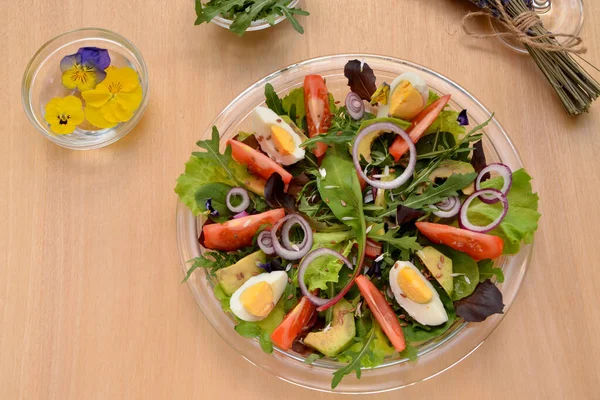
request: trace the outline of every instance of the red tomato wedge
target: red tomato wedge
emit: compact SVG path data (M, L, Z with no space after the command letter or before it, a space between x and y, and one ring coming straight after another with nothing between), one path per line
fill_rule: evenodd
M382 254L382 247L381 243L378 242L367 238L366 242L365 253L365 257L367 257L372 260L376 259L378 256ZM359 246L355 243L354 247L356 248Z
M276 172L281 176L286 187L292 179L292 175L288 172L280 165L266 155L241 142L234 140L228 140L227 144L231 146L232 150L232 156L234 160L246 166L251 173L264 179L268 180L272 174Z
M329 96L327 87L323 78L319 75L307 75L304 81L304 90L305 106L309 136L311 138L319 134L327 133L330 127L331 121L331 113L329 103ZM327 145L323 143L318 143L313 152L319 158L323 156L327 149Z
M407 132L414 143L421 139L425 132L433 123L450 100L451 96L448 94L438 99L422 111L411 121L412 125L407 130ZM408 151L408 146L404 140L398 135L390 147L390 153L394 158L397 163L402 155Z
M216 224L204 225L203 229L204 239L204 246L210 249L226 251L233 251L252 245L253 237L262 225L273 225L285 216L285 209L275 209L260 214L248 216L228 221L224 223Z
M446 225L426 222L417 222L416 226L421 233L434 243L446 245L456 250L467 254L477 261L485 259L494 259L502 255L504 243L502 238L487 234L479 233Z
M316 307L307 297L302 297L298 305L290 312L286 316L279 326L275 329L271 335L271 341L281 349L286 350L290 349L297 336L301 333L303 328L308 324L315 311Z
M403 332L397 317L390 305L386 301L385 297L369 279L363 275L356 277L356 283L369 308L394 347L398 352L402 352L406 346Z

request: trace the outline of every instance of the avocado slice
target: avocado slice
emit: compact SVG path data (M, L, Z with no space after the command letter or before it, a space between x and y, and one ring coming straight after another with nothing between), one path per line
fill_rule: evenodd
M216 272L216 276L219 283L227 295L231 295L249 279L264 272L257 264L266 262L266 254L260 250L245 257L234 264L228 267L221 269Z
M417 256L425 265L431 274L440 284L451 298L454 290L453 273L453 263L451 259L431 246L428 246L417 252Z
M429 180L433 182L438 178L449 178L453 174L463 174L474 173L475 171L473 167L470 163L460 161L452 160L443 160L440 164L436 169L431 172L429 176ZM474 181L470 184L462 189L463 194L468 195L472 194L475 190Z
M328 357L334 357L349 346L352 342L356 334L356 332L353 309L352 305L347 301L343 299L333 306L333 317L330 329L317 332L311 332L303 339L305 344L317 350Z

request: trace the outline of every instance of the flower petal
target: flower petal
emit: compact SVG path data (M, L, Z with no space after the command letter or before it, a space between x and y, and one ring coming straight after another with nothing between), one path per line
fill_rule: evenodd
M115 96L115 100L122 106L126 109L131 111L135 111L139 106L142 100L142 89L140 85L132 92L120 92Z
M139 85L139 80L138 75L136 71L129 67L122 67L113 69L111 68L107 70L107 75L105 79L105 84L108 86L112 93L116 93L121 91L130 92L134 91Z
M62 99L62 103L61 105L66 113L72 113L76 110L81 110L82 108L82 100L77 97L72 95L68 95L70 96L67 96Z
M98 108L101 107L108 102L112 96L110 92L106 89L104 85L100 84L96 86L96 89L91 90L87 90L81 93L81 94L87 105Z
M106 72L102 69L98 69L96 66L94 71L95 73L96 84L100 83L101 82L105 79L106 75Z
M77 54L81 56L81 63L92 62L99 70L105 70L111 64L111 59L107 50L95 47L84 47L79 49Z
M125 108L115 101L110 101L100 109L103 118L110 122L114 122L115 123L128 121L133 115L133 111Z
M72 67L77 64L81 64L81 56L78 52L74 54L68 55L63 58L60 63L60 68L62 72L64 72Z
M85 117L89 123L99 128L109 128L114 127L117 123L110 122L105 119L101 114L101 108L92 107L88 105L85 109Z
M74 110L68 115L70 116L69 120L69 124L78 125L82 123L84 121L85 117L84 110L80 108L75 110Z
M72 123L64 124L60 124L56 123L58 124L52 124L51 123L50 128L54 133L59 134L69 134L73 132L76 128L76 124L70 124Z

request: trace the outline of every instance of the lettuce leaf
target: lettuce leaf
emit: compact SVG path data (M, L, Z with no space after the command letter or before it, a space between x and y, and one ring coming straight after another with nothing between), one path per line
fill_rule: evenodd
M508 213L499 226L488 233L501 237L504 241L504 254L515 254L519 252L521 242L528 244L532 242L534 233L537 229L540 215L537 210L539 198L537 194L532 192L531 178L523 168L513 172L513 184L507 195L509 206ZM499 203L490 205L475 199L471 204L468 211L468 218L474 225L486 225L493 221L501 212L502 207ZM502 185L502 178L496 177L482 183L482 188L493 188L500 189Z
M196 202L195 195L199 188L208 183L221 183L232 186L242 186L251 189L248 184L258 180L248 172L244 166L234 161L231 155L231 148L229 145L224 154L220 153L219 148L220 142L219 133L216 127L213 127L212 135L211 139L197 142L198 146L205 150L204 152L194 152L185 166L185 172L177 180L175 191L179 196L180 200L192 211L194 215L199 215L202 211ZM256 193L262 195L264 193Z
M434 133L438 132L445 132L452 133L456 138L466 133L465 127L460 125L457 119L459 114L459 112L451 110L443 110L431 126L426 130L425 135Z
M303 121L306 115L305 109L305 105L304 92L303 88L297 88L289 92L289 94L282 99L281 103L286 115L288 115L298 127L303 127Z
M327 283L332 282L337 283L339 279L339 273L343 266L343 263L333 256L324 256L318 258L309 265L306 271L304 278L306 285L310 291L317 289L325 290L328 288ZM341 244L325 244L313 246L313 249L326 247L342 253L346 258L353 247L354 241L349 241L345 247Z

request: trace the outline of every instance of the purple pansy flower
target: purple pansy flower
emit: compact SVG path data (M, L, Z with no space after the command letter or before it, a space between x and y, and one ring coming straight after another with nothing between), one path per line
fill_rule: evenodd
M81 56L81 63L91 62L97 66L97 68L104 70L110 65L111 59L107 50L95 47L84 47L79 49L77 53Z
M465 110L464 108L459 114L457 118L457 122L462 126L465 126L469 125L469 121L466 108Z

